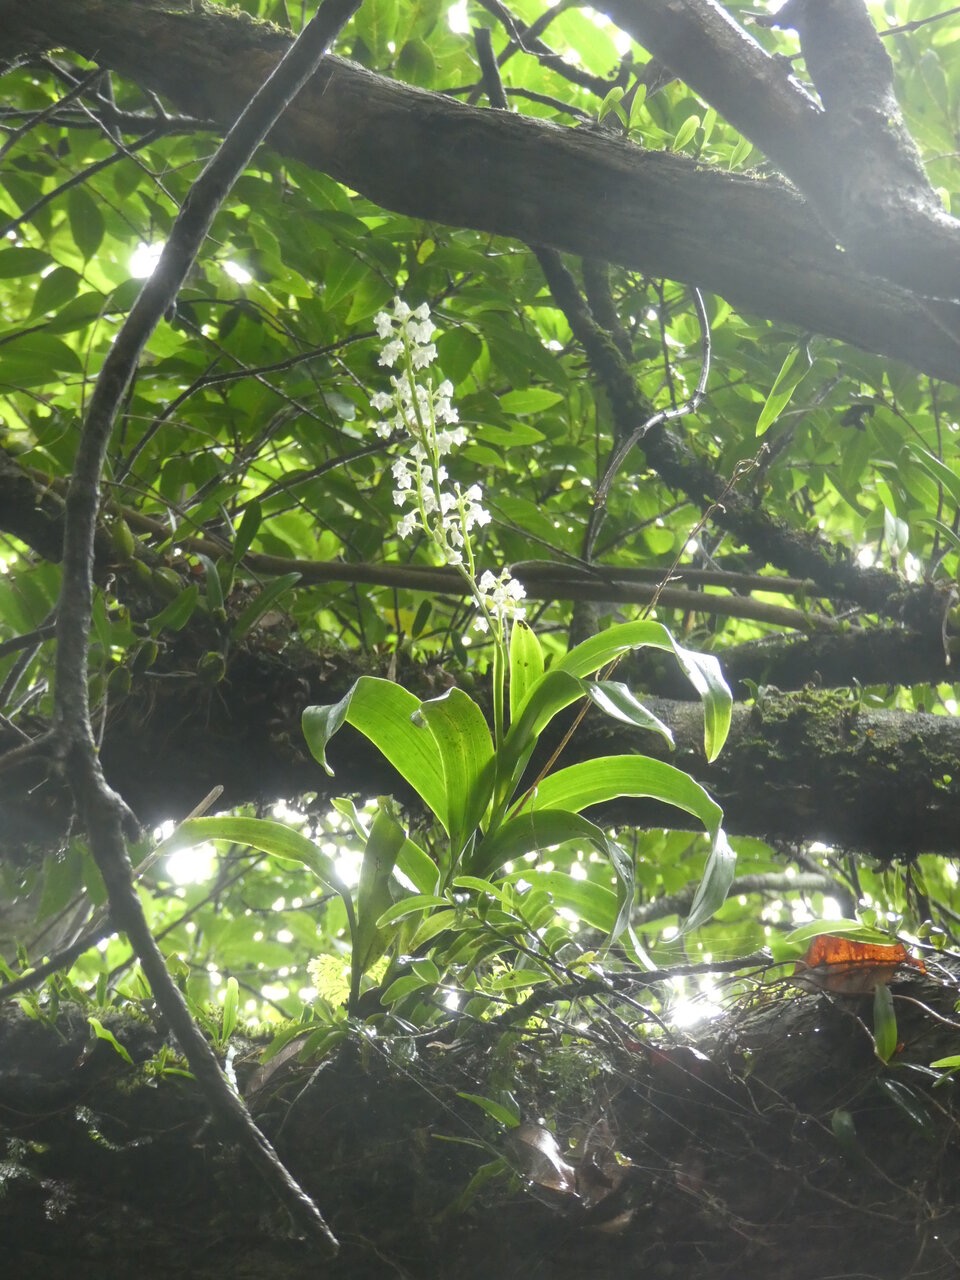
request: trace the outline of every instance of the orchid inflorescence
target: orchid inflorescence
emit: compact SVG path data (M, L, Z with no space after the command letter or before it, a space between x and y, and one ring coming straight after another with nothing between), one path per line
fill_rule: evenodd
M457 482L451 482L442 460L454 447L466 444L468 436L451 401L454 386L446 379L435 385L429 373L417 380L438 356L433 340L434 326L426 303L412 310L403 300L395 298L392 313L383 310L374 317L377 333L385 342L378 363L400 371L390 376L391 392L375 392L370 405L385 417L375 424L376 433L387 440L402 432L414 441L408 455L395 459L391 468L395 486L393 497L397 507L409 506L398 522L398 534L404 539L420 528L432 540L447 564L457 567L466 577L481 613L475 626L486 631L491 625L501 638L505 622L524 618L524 587L504 569L498 576L487 570L477 579L471 531L490 523L491 515L482 502L482 489L476 483L463 490Z

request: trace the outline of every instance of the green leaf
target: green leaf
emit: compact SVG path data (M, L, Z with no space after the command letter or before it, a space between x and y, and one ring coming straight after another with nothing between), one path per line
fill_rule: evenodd
M130 1065L134 1065L133 1060L129 1052L118 1040L112 1031L104 1027L101 1021L93 1015L88 1015L88 1023L98 1039L110 1045L121 1058Z
M617 624L580 643L568 652L555 666L552 670L562 670L577 676L588 676L628 651L647 646L669 651L676 651L669 631L661 623L650 621Z
M875 944L888 945L892 942L890 936L857 920L818 918L800 925L783 939L784 945L797 946L821 935L848 936L858 941Z
M929 1138L933 1139L938 1130L930 1113L922 1098L911 1088L902 1082L885 1075L878 1078L877 1084L912 1123Z
M949 467L933 454L914 441L910 441L907 446L910 452L933 479L943 486L955 505L960 505L960 477Z
M233 975L227 979L222 1015L221 1043L225 1044L230 1038L237 1026L239 1007L239 985L237 980Z
M381 1003L386 1006L396 1003L419 990L431 984L425 979L415 973L410 973L399 978L389 984L381 996Z
M421 701L393 682L363 675L339 703L329 706L310 706L303 711L302 723L304 735L311 753L331 777L332 771L326 762L325 749L330 739L345 722L364 734L420 796L449 833L447 805L443 765L435 737L425 725L414 725L413 718L420 708Z
M810 367L809 363L805 366L795 369L797 359L801 352L801 347L794 347L787 355L761 411L756 428L756 436L760 437L775 423L788 404L801 380L805 377Z
M618 895L609 887L587 880L576 879L567 873L558 871L536 871L534 882L536 887L546 889L550 894L555 906L574 912L580 920L607 935L613 931L617 920L619 905ZM512 873L507 880L531 879L531 870L525 869L521 872Z
M736 865L736 854L730 846L723 831L719 829L714 837L706 867L688 916L681 926L681 935L690 932L710 919L725 901L734 877Z
M76 186L68 192L67 205L72 236L85 261L92 259L96 254L102 242L105 232L105 223L100 204L84 186Z
M222 582L216 565L210 557L202 553L196 554L204 569L206 590L206 603L210 612L224 610L224 599Z
M704 710L704 729L705 751L708 762L712 762L719 754L727 738L732 717L733 699L732 694L723 676L720 664L714 655L697 652L680 646L671 636L672 647L684 672L701 699Z
M544 670L544 661L542 649L533 629L523 621L519 621L511 628L509 664L509 694L511 723L519 715L531 691L542 677Z
M390 46L396 36L398 21L398 0L365 0L354 20L357 33L370 51L376 64L386 62L390 56Z
M37 249L25 247L14 247L0 250L0 279L17 279L27 276L38 274L53 264L49 255Z
M214 816L188 819L179 825L174 832L157 846L153 853L153 857L163 857L180 849L210 841L222 840L258 849L265 853L303 865L340 895L349 898L349 892L335 871L332 860L303 834L281 823L265 819L245 817Z
M199 601L199 587L194 582L180 592L165 608L148 620L147 625L152 636L156 637L165 630L180 631L193 615Z
M468 874L483 878L492 875L507 862L574 840L584 841L599 849L605 847L606 837L602 829L568 809L540 810L535 812L527 810L508 820L493 834L485 838L476 848L465 869Z
M436 890L439 877L439 869L435 861L418 845L408 838L405 842L397 858L397 869L422 893L430 893Z
M247 553L261 525L263 516L261 504L255 498L247 504L236 532L233 549L233 557L235 562L239 562Z
M569 766L543 778L527 805L531 810L564 809L577 813L589 806L622 797L650 797L679 808L697 817L711 835L718 831L723 812L703 788L687 774L671 765L648 757L623 755L599 758Z
M520 416L539 413L561 402L564 398L561 393L543 387L532 387L505 393L498 398L501 409L505 412Z
M300 580L302 575L298 572L290 572L279 576L262 589L255 599L239 614L231 629L231 640L238 641L252 629L256 623L271 607L279 597L285 593Z
M616 908L609 926L607 946L611 945L628 926L635 891L635 871L633 859L600 828L577 814L564 809L524 812L505 823L496 834L482 843L470 865L470 871L481 877L491 875L505 863L535 852L572 841L586 842L607 857L617 877Z
M879 982L874 991L873 1014L873 1033L877 1056L883 1063L888 1063L896 1051L898 1040L897 1022L892 993L886 983Z
M699 115L693 114L686 118L678 130L673 141L672 150L681 152L693 138L701 123Z
M360 982L364 973L385 952L394 931L381 925L381 918L393 903L390 885L398 855L406 840L406 834L391 812L393 802L381 798L364 851L357 893L356 914L356 927L351 956L351 995L349 1009L354 1012L360 991Z
M558 712L582 696L585 690L583 682L565 670L557 668L546 672L530 693L519 717L511 726L502 745L498 765L501 777L507 780L511 791L518 781L542 731Z
M625 125L627 122L625 113L621 105L621 101L624 95L624 88L620 85L615 85L608 92L601 103L598 112L597 118L600 123L612 113Z
M434 907L450 908L450 901L446 898L428 894L418 894L401 900L395 903L381 914L376 923L380 929L419 912L424 912Z
M504 1127L509 1129L518 1127L520 1123L519 1111L514 1108L510 1108L487 1097L467 1092L458 1092L458 1096L474 1104Z
M459 688L453 687L437 698L422 702L418 712L435 738L443 770L444 787L448 805L447 823L454 859L458 859L465 845L477 829L491 799L494 777L494 753L491 735L482 712L475 702Z
M651 730L660 734L673 747L674 741L671 729L640 703L630 689L621 682L605 682L586 682L586 691L592 702L608 716L639 728Z

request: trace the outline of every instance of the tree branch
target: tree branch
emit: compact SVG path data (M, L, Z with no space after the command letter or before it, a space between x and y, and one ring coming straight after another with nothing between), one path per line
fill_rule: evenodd
M798 29L802 52L823 104L821 111L808 93L713 0L606 0L600 8L764 151L809 200L824 223L865 269L927 296L956 298L960 293L960 222L946 214L924 171L917 149L903 124L894 94L892 66L861 0L789 0L768 23Z
M651 275L696 282L738 307L907 361L932 376L960 382L960 307L945 304L932 311L912 293L857 270L800 196L776 182L719 173L675 155L647 152L621 139L552 125L503 112L466 107L328 57L312 83L270 136L272 145L360 191L383 207L457 226L467 226L625 265ZM229 123L288 42L275 28L219 8L175 13L156 0L131 5L120 0L0 0L0 54L58 43L94 59L164 95L191 115Z
M328 1254L337 1252L338 1243L314 1203L282 1164L222 1072L213 1051L196 1026L184 998L171 979L136 892L123 831L137 826L128 808L104 778L91 724L88 694L88 647L93 597L93 570L102 473L113 426L147 339L177 295L222 202L268 131L315 69L327 46L358 6L359 0L327 0L251 99L188 194L154 272L143 287L106 358L93 393L81 435L65 505L62 583L58 611L53 743L78 806L92 852L107 889L112 918L134 946L159 1007L180 1044L211 1107L297 1221Z

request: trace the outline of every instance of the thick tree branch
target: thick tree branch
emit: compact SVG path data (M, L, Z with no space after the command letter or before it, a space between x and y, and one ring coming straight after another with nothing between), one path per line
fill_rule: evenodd
M960 382L960 308L943 304L933 315L922 299L855 269L801 198L777 182L717 173L677 156L647 152L623 140L574 129L565 129L502 112L470 108L376 75L330 57L270 138L276 148L324 171L387 208L459 226L469 226L697 284L730 300L737 307L907 361L932 376ZM282 33L224 10L174 13L155 0L133 4L112 0L0 0L0 56L30 46L64 45L167 96L180 110L229 123L289 42Z
M703 722L700 704L644 697L645 703L672 729L677 745L673 753L657 735L636 732L590 712L560 762L639 751L671 761L703 782L724 807L729 832L800 843L813 840L887 858L926 851L960 855L960 721L952 717L863 710L849 693L804 692L788 696L767 688L756 708L735 707L731 736L720 758L709 767L703 756ZM393 792L413 806L416 800L366 741L348 729L334 737L329 754L336 776L329 780L306 750L299 725L304 705L336 703L359 675L383 671L336 651L317 654L287 646L282 657L246 645L232 655L225 678L213 688L194 673L205 646L186 632L153 670L134 679L133 692L110 710L100 757L109 782L125 794L143 822L153 824L190 810L213 785L224 784L224 806L314 793L322 809L335 796L360 789L364 795ZM5 855L16 857L24 840L54 841L66 822L65 799L42 762L33 760L0 776L0 832ZM642 827L686 825L690 820L669 807L627 801L606 816ZM405 666L401 661L395 677L421 697L437 696L450 685L450 672L431 666ZM565 725L557 721L542 744L543 759L557 743Z
M858 263L871 272L928 296L960 297L960 222L946 214L924 171L917 149L903 125L894 93L892 65L861 0L789 0L771 21L798 30L807 67L819 93L824 110L713 0L606 0L601 8L763 150L809 200L821 218Z

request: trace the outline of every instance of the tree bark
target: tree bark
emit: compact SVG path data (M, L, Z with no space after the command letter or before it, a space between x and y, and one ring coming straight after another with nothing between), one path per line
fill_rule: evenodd
M386 208L415 216L505 235L698 285L744 310L848 341L866 350L901 359L932 376L960 382L960 306L933 302L855 268L801 197L777 180L719 173L676 155L653 152L593 130L567 129L498 111L474 109L388 79L331 56L271 137L272 146L359 191ZM226 11L176 12L154 0L37 0L26 8L16 0L0 0L0 59L30 48L65 46L167 96L178 108L229 126L289 41L278 29Z
M728 833L794 842L814 840L887 860L925 852L960 855L960 721L950 717L862 709L848 691L784 694L768 687L753 707L735 706L729 740L718 760L708 766L703 753L703 719L699 703L642 698L675 734L675 751L654 733L640 733L591 711L559 762L639 752L669 761L701 781L724 808ZM417 800L365 740L347 728L335 737L327 754L336 776L329 779L305 748L299 720L305 705L336 703L366 667L340 653L299 652L287 645L282 658L248 645L233 655L224 680L211 687L196 672L207 642L200 634L185 636L157 669L137 678L129 696L111 703L100 757L107 778L147 827L187 814L213 786L223 785L226 806L315 793L321 806L344 792L366 795L393 792L416 810ZM48 846L67 830L71 813L61 784L41 759L0 774L0 852L14 861L23 858L23 841ZM680 811L647 802L622 801L605 809L607 820L644 827L690 827L692 820ZM440 695L453 679L448 671L425 665L398 670L396 678L423 698ZM557 744L567 720L559 718L545 735L529 776ZM0 748L17 744L0 737Z

